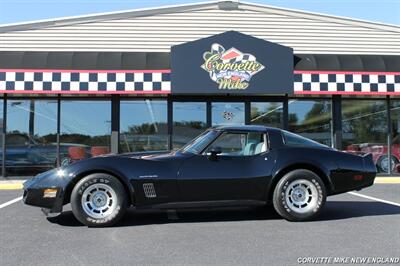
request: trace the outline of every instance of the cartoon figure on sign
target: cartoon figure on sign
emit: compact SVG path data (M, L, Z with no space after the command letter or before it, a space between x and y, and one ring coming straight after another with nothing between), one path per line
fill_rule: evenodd
M210 78L218 84L220 89L245 89L249 86L250 78L257 73L265 68L261 63L257 62L256 57L250 54L245 54L233 47L227 50L220 44L214 43L211 47L211 51L206 52L203 54L204 64L200 66L210 74Z

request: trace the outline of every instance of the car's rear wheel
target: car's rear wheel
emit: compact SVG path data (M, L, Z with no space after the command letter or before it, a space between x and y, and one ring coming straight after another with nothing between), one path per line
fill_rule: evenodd
M303 169L299 169L290 172L283 176L276 186L273 195L273 204L276 211L284 218L290 221L300 221L309 220L318 215L326 201L326 191L324 183L318 175L311 171Z
M124 187L116 177L107 174L97 173L86 176L77 183L74 188L71 195L71 205L74 216L82 223L88 226L111 226L118 222L123 216L127 207L127 196Z

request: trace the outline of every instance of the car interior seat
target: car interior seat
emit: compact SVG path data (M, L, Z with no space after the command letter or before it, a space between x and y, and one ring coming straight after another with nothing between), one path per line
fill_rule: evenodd
M254 154L255 146L256 146L255 143L250 143L246 144L246 145L244 149L243 154L244 155L250 155Z
M263 140L263 142L258 143L255 149L253 154L258 154L266 151L266 144Z

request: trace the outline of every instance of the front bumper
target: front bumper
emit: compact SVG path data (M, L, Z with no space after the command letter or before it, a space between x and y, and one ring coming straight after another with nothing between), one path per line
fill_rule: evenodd
M49 184L44 184L35 178L26 181L23 185L23 202L28 205L39 207L47 209L49 213L57 213L62 212L63 204L64 192L64 188L60 186L56 186ZM54 196L50 197L45 196L45 189L56 189L57 191Z

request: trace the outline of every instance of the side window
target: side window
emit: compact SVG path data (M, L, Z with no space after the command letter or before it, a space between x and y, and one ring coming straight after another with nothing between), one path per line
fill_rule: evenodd
M221 155L232 156L249 156L261 153L267 150L265 134L256 132L250 132L246 133L224 133L207 148L206 153L213 149L217 149L221 150Z
M285 144L289 146L293 146L320 147L324 147L326 146L319 143L301 136L287 131L282 131L284 136L285 142Z

